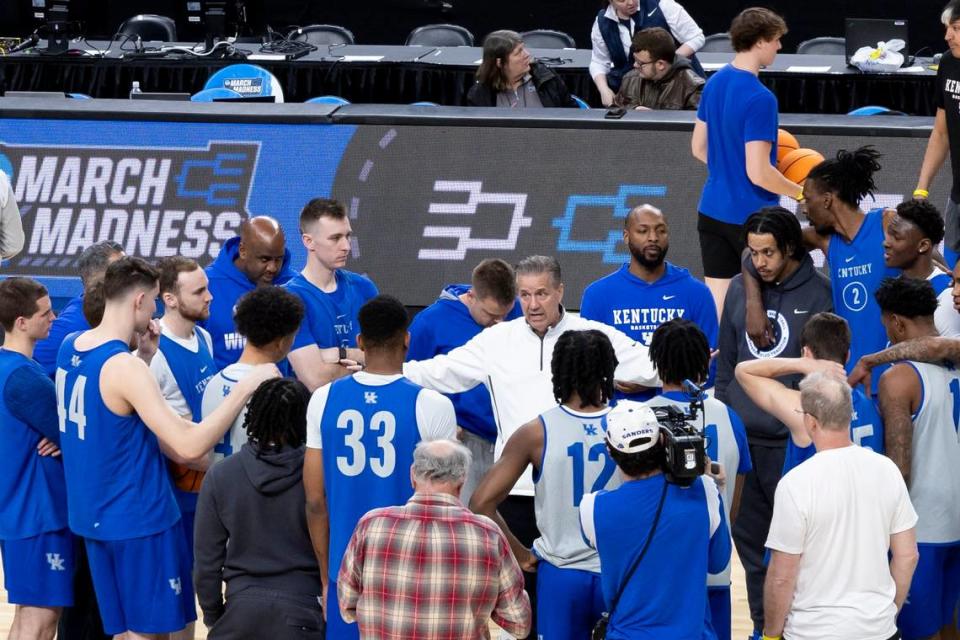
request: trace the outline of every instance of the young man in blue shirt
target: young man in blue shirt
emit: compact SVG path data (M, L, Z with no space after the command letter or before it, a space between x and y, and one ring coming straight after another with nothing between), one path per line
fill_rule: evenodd
M501 259L487 259L480 262L473 270L470 284L453 284L445 287L437 301L416 315L410 326L410 345L406 356L407 361L427 360L463 345L485 328L523 315L518 301L515 273L511 266ZM467 505L474 490L493 463L497 432L489 391L481 384L465 392L448 394L456 411L460 440L468 447L473 457L461 494L461 500Z
M293 277L286 285L287 289L302 298L306 309L306 314L289 355L289 360L297 377L312 391L327 383L351 372L345 365L363 362L363 354L357 347L356 337L359 331L357 315L361 306L378 293L377 286L366 276L349 271L344 268L351 250L352 230L345 206L335 200L316 198L307 203L300 215L300 228L303 243L307 251L307 262L302 272ZM332 357L328 355L331 349L336 351Z
M257 216L241 223L239 235L226 241L216 259L205 269L209 282L209 290L213 297L208 318L199 323L211 336L216 367L221 370L238 360L244 345L244 336L237 332L233 319L235 307L239 299L246 293L262 286L283 285L296 274L290 267L290 253L285 247L285 235L278 221L268 216Z
M0 548L2 552L4 580L8 601L16 606L9 636L17 638L53 638L62 607L73 605L74 539L67 526L66 490L62 462L49 454L58 454L59 433L55 387L40 366L31 359L36 342L47 336L55 316L46 289L29 278L13 277L0 282L0 324L6 333L4 346L0 349L0 422L5 436L0 440L0 456L4 461L0 474Z
M778 107L776 97L757 79L760 69L772 64L781 46L780 39L788 30L781 17L767 8L747 8L733 19L729 31L732 45L736 53L734 60L711 77L705 86L699 107L692 139L692 155L707 165L708 174L699 205L698 227L705 280L721 313L727 288L732 278L740 272L740 260L744 247L741 226L748 216L761 208L778 204L780 195L801 199L801 186L789 180L777 171Z

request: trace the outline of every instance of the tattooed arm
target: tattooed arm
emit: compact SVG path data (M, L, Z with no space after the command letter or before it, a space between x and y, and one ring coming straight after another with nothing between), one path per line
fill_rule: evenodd
M905 341L881 351L861 357L847 379L852 387L862 382L870 393L870 370L877 366L907 360L922 362L938 363L946 360L960 365L960 339L931 336Z

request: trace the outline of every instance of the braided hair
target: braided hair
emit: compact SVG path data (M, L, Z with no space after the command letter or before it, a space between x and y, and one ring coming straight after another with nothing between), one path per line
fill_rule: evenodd
M858 207L861 200L868 195L873 195L877 189L873 176L881 167L878 160L882 155L871 146L867 145L853 151L841 150L837 152L836 157L822 162L811 170L807 179L813 180L823 189L834 194L838 199L852 207Z
M575 391L584 405L600 406L606 403L613 397L614 387L614 374L618 361L609 338L599 330L565 331L559 338L554 348L551 363L554 397L560 403L567 402Z
M703 331L692 321L681 319L674 319L660 325L653 334L649 347L649 355L663 383L678 385L688 379L698 384L704 382L708 376L710 357L709 343Z
M285 445L296 448L304 444L306 432L306 412L310 397L308 390L301 382L287 378L275 378L262 383L254 393L248 403L244 426L250 442L258 444L261 451L278 451Z

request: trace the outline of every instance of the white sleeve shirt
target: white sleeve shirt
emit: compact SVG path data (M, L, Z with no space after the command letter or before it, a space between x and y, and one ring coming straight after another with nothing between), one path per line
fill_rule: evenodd
M6 173L0 170L0 259L8 259L14 257L24 248L24 234L20 212L14 195L12 186Z
M192 412L176 380L162 351L158 349L151 360L149 368L157 381L164 399L179 416L191 416ZM161 319L160 324L162 334L189 350L196 352L199 348L194 334L189 339L185 340L173 334L166 328ZM207 343L209 349L212 354L212 338L205 329L199 328L201 334Z

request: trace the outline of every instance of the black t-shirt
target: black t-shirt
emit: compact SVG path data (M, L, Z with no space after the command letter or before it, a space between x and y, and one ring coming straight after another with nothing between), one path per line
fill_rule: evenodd
M951 199L956 203L960 203L960 61L948 51L943 54L937 73L937 108L943 108L945 112L953 177L953 182L951 190Z

